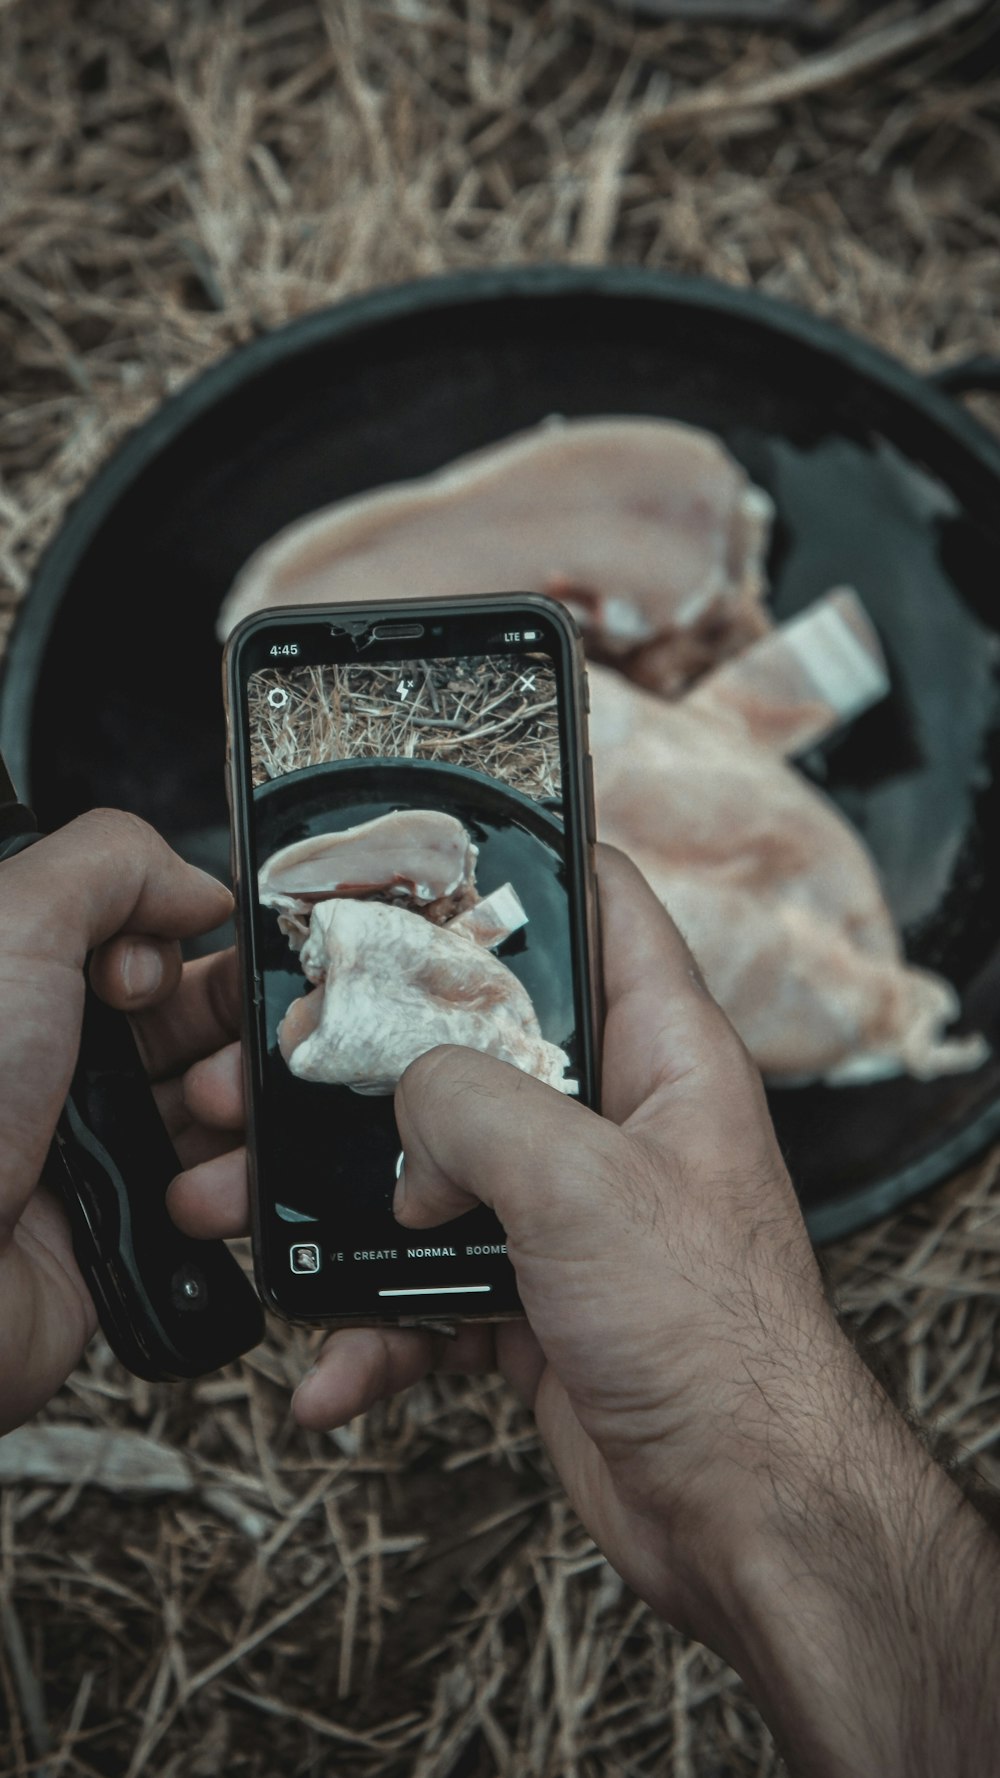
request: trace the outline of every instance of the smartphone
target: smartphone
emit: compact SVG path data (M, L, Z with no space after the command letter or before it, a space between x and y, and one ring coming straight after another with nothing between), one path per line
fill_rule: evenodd
M275 609L244 620L227 643L224 667L238 944L245 1000L244 1057L253 1238L258 1287L267 1304L289 1320L323 1324L416 1324L504 1318L521 1313L503 1228L485 1205L439 1228L413 1233L398 1225L390 1209L401 1158L392 1093L409 1060L442 1042L469 1044L509 1061L584 1104L596 1106L599 1015L593 795L586 735L586 680L579 632L561 605L535 594Z

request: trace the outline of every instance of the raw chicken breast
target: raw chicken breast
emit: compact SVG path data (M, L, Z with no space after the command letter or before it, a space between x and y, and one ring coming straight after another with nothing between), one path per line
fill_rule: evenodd
M885 696L889 689L889 678L879 639L855 591L844 588L831 592L757 642L744 653L707 674L687 695L685 706L737 726L784 757L800 752L848 723Z
M883 697L889 681L877 636L854 593L838 589L775 632L762 602L771 504L711 434L665 421L620 417L546 423L454 462L433 475L342 501L287 528L246 564L219 614L222 637L243 616L269 606L525 589L563 599L583 626L590 657L621 669L593 668L591 729L600 831L634 857L686 932L718 997L771 1079L865 1080L906 1070L921 1078L977 1066L987 1052L982 1039L944 1036L959 1006L949 985L907 965L872 862L852 829L819 791L783 763ZM380 865L335 864L332 875L306 853L267 861L260 886L295 949L308 941L310 910L327 896L375 896L422 912L457 944L463 933L486 949L517 929L517 913L491 896L477 905L473 856L453 888L424 900L452 879L389 848ZM335 1036L321 987L292 1006L282 1029L289 1056L326 1054ZM410 985L407 1018L438 1003ZM379 1080L377 1035L363 1066ZM358 990L364 1025L371 997L367 985ZM352 1009L338 998L348 1036ZM367 984L361 960L351 970Z
M688 939L711 987L765 1073L774 1081L822 1077L831 1082L869 1079L906 1071L923 1078L977 1066L987 1054L982 1038L946 1038L942 1030L958 1013L957 997L946 983L905 963L873 866L854 831L825 798L770 750L687 701L675 706L638 691L618 675L598 668L591 671L591 723L599 834L632 856Z
M837 923L868 954L893 957L897 950L895 930L874 868L852 828L825 797L771 751L685 702L670 704L641 691L610 670L592 666L590 727L599 830L631 855L661 856L671 868L715 876L753 895L795 903ZM721 943L733 942L728 924L718 935Z
M678 690L699 672L742 647L770 627L760 602L764 588L763 564L773 508L715 437L697 428L661 420L614 418L549 422L458 460L432 475L344 500L288 527L249 559L224 603L217 626L223 639L240 619L265 607L288 604L471 594L509 589L549 592L571 604L597 653L627 659L629 674L666 693Z
M303 937L311 906L330 897L385 897L417 907L431 919L446 920L474 905L478 899L474 884L477 851L461 821L438 810L396 811L352 827L291 844L271 855L257 875L261 903L290 917L280 923L292 939Z
M961 1012L958 996L948 983L895 957L877 958L860 949L835 922L775 895L765 901L713 875L671 869L663 855L634 850L631 855L693 948L711 989L742 1036L765 1076L773 1083L791 1085L821 1078L829 1085L862 1084L906 1072L923 1080L976 1067L985 1060L989 1048L981 1037L944 1037L942 1032Z
M291 1006L278 1031L279 1047L292 1072L305 1080L347 1085L363 1094L390 1094L410 1062L439 1043L461 1044L498 1057L556 1087L563 1086L568 1057L562 1049L544 1040L528 993L510 970L475 940L448 927L437 927L420 915L386 903L332 900L316 904L300 957L309 980L322 984Z

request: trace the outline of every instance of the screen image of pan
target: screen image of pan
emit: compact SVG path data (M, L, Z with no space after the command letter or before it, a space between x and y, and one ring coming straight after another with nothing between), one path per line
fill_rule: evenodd
M454 1228L409 1241L390 1211L400 1155L392 1094L412 1060L443 1043L478 1049L570 1095L580 1091L577 1015L567 887L558 673L545 649L349 663L283 660L247 674L245 693L252 813L255 919L264 1001L263 1107L258 1134L261 1177L276 1182L272 1216L289 1227L288 1265L303 1289L333 1264L349 1272L388 1266L385 1295L445 1293L464 1259L477 1262L461 1289L493 1294L505 1269L503 1231L486 1209L472 1211ZM405 1261L421 1273L412 1284L398 1274Z
M311 987L288 1008L278 1032L280 1055L298 1078L348 1086L360 1093L390 1093L410 1060L440 1042L461 1043L496 1054L553 1085L562 1085L568 1058L562 1048L543 1039L529 995L495 951L529 922L517 885L509 880L484 895L475 882L479 849L461 818L440 808L403 808L284 845L259 862L258 889L261 905L272 910ZM262 782L268 766L293 759L298 770L335 762L330 756L413 759L475 749L472 758L500 766L497 781L525 785L557 804L560 774L557 737L539 718L556 706L553 669L486 657L453 664L418 661L371 668L352 666L255 675L250 683L251 741L254 777Z

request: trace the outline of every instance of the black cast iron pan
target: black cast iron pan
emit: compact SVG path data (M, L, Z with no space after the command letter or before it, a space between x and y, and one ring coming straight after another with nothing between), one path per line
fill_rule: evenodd
M879 627L893 672L893 694L808 765L863 833L878 862L910 956L943 972L960 988L969 1022L992 1036L998 1055L978 1073L924 1085L906 1080L862 1088L774 1091L772 1107L814 1238L821 1240L860 1226L953 1172L1000 1132L1000 734L996 698L1000 519L1000 445L946 394L837 328L755 293L628 268L537 268L461 275L382 291L307 317L236 352L175 397L131 437L73 510L42 563L11 639L0 701L0 746L46 827L100 800L143 813L197 861L221 868L227 855L216 609L246 556L287 522L337 497L423 472L551 414L654 413L714 429L776 500L778 515L770 566L775 615L789 616L834 583L854 583ZM996 366L976 365L949 378L952 392L996 378Z

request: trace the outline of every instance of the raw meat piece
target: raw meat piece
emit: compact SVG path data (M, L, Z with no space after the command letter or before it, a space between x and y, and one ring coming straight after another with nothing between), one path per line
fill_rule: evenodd
M590 668L591 730L599 828L626 851L662 856L672 869L714 874L758 897L779 896L837 922L860 947L874 956L896 956L896 935L874 868L849 823L806 780L767 749L684 701L673 705L640 691L609 669ZM720 933L720 942L732 942L729 927Z
M828 1085L862 1084L906 1072L921 1080L979 1067L989 1052L981 1036L949 1037L941 1033L960 1013L959 997L943 979L891 957L879 958L860 949L837 923L776 894L765 900L712 874L671 869L663 855L633 849L632 857L687 938L713 992L740 1033L765 1076L774 1084L795 1085L822 1078Z
M347 1086L369 1095L391 1093L411 1060L440 1043L462 1044L491 1054L556 1087L563 1086L568 1057L562 1049L544 1040L528 993L509 969L473 939L400 907L374 902L331 900L316 904L300 959L310 981L323 984L293 1004L278 1030L279 1046L292 1072L303 1079Z
M906 965L875 871L856 835L820 793L780 763L875 702L888 684L877 639L854 595L840 590L774 634L761 602L771 505L711 435L667 422L618 418L546 424L462 459L432 476L344 501L288 528L247 563L219 615L223 636L242 615L269 605L527 588L560 596L584 625L590 656L615 662L629 679L685 702L672 708L633 690L624 679L595 669L592 731L602 831L636 858L687 931L720 998L772 1078L864 1079L905 1069L921 1077L976 1066L986 1052L982 1040L942 1037L958 1006L949 986ZM295 947L306 939L311 901L278 914ZM307 1037L321 1010L309 994L287 1015ZM459 910L446 899L423 910L444 921Z
M845 588L831 592L751 646L747 651L704 677L687 695L686 706L738 726L755 739L786 757L798 753L851 721L887 694L890 682L878 637L855 591Z
M673 691L770 628L761 600L772 504L714 437L698 428L661 420L612 418L570 421L553 420L460 459L432 475L344 500L290 526L256 553L240 573L219 614L220 637L251 611L282 604L457 595L514 588L553 593L573 606L596 652L628 660L627 672L664 692Z
M959 1006L949 985L906 964L872 864L853 830L826 799L768 749L686 701L674 706L636 690L618 675L598 668L591 671L591 722L599 833L632 857L684 932L713 990L764 1071L775 1081L822 1077L833 1083L908 1071L922 1078L978 1066L987 1053L983 1039L942 1036Z
M489 949L493 949L528 923L528 917L512 884L507 883L497 889L448 923L448 930L462 933Z
M460 820L437 810L396 811L350 828L294 843L271 855L258 874L260 903L281 912L280 924L297 948L307 929L310 908L329 897L383 897L419 908L429 919L445 921L478 901L474 883L477 852Z

